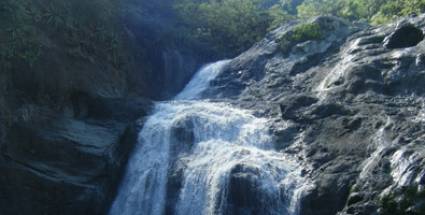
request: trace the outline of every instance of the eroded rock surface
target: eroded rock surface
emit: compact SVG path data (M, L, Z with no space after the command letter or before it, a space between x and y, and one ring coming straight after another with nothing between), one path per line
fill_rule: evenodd
M413 18L407 18L391 25L378 27L353 26L333 17L321 17L309 22L318 24L326 29L324 38L296 44L284 51L280 48L278 41L293 30L299 23L290 23L269 34L266 38L238 57L232 60L228 68L213 82L210 90L204 94L220 99L226 98L239 100L235 104L257 110L259 115L266 115L276 120L276 125L272 129L277 138L276 146L287 153L295 154L305 166L305 172L314 182L315 186L302 200L301 215L342 214L368 215L377 213L386 214L382 207L386 207L384 200L414 214L421 214L423 209L414 202L421 202L420 198L423 187L425 128L424 119L425 71L424 61L425 47L422 30L425 26L425 15ZM416 191L408 198L416 200L400 200L409 195L409 189ZM278 125L283 120L290 125L282 128ZM399 204L408 205L407 209Z

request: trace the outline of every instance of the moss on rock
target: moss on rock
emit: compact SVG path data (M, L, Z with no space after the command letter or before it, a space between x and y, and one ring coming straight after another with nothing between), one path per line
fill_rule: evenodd
M305 42L311 40L318 40L323 38L323 33L321 29L321 26L317 23L304 23L306 24L301 24L294 27L294 29L284 36L280 38L278 42L281 50L284 51L288 51L289 48L295 44Z

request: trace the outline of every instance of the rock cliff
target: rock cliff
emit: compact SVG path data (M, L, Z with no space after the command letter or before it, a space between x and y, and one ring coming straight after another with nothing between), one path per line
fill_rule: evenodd
M383 214L424 214L424 165L425 159L424 146L425 136L424 117L425 69L424 64L425 45L423 31L425 24L425 15L403 19L393 24L376 27L369 27L361 24L353 25L332 17L320 17L305 23L293 22L281 27L270 34L263 40L231 61L229 65L213 83L211 89L204 94L215 98L234 100L234 104L256 110L259 115L269 116L276 123L271 129L276 137L276 147L285 152L296 155L305 168L304 173L314 181L314 186L302 200L301 215L354 214L358 215ZM300 27L307 24L320 26L321 38L295 41L283 47L281 41L291 37Z

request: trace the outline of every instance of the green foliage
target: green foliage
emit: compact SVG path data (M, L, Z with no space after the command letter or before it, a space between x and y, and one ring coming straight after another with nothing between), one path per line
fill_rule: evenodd
M389 194L383 197L380 202L380 207L381 215L404 215L408 214L413 215L418 215L425 214L425 191L418 191L418 189L416 186L407 187L402 190L398 199L395 194ZM416 206L416 209L413 211L407 212L412 206ZM421 203L423 205L417 205Z
M278 41L280 46L281 50L288 50L293 44L298 43L299 43L311 40L318 40L322 38L323 37L323 33L319 24L315 23L309 23L305 24L302 24L297 26L290 32L285 36L283 37Z
M279 5L274 5L268 10L268 14L270 18L271 21L269 25L269 30L271 30L286 22L295 18L293 15L289 14L289 11L284 9Z
M315 23L307 23L309 24L304 24L296 26L293 31L291 38L293 41L302 42L309 40L317 40L321 38L322 36L321 28L319 24Z
M309 18L309 17L321 15L332 15L342 17L351 20L364 19L369 17L371 13L373 14L374 10L371 8L374 8L373 4L379 0L326 0L305 0L298 8L298 15L301 17Z
M323 14L328 14L337 15L335 14L338 10L337 9L339 6L340 1L327 0L307 0L297 8L298 12L298 16L308 18L317 16Z
M350 21L362 20L375 24L387 23L398 17L408 15L414 13L420 13L425 12L425 0L304 0L298 5L294 1L286 0L273 1L267 0L180 0L175 5L175 9L182 19L186 29L183 34L188 35L186 38L203 42L215 47L219 52L229 52L238 53L247 48L264 36L266 32L273 29L286 22L295 18L309 18L321 15L332 15L340 17ZM308 32L314 32L316 29L304 29ZM302 31L299 37L307 36ZM297 40L298 34L291 39ZM281 42L289 44L291 43L290 42Z
M119 12L119 8L116 1L110 0L75 0L71 1L55 0L4 0L0 2L0 30L0 59L1 69L5 70L9 70L16 66L21 67L26 65L32 67L43 54L43 49L46 45L46 40L42 37L47 37L63 47L71 56L82 58L88 60L95 57L109 60L114 66L119 67L123 64L120 54L121 50L118 21Z
M404 16L412 14L417 14L425 12L425 0L400 0L396 1L386 1L379 9L379 10L376 15L371 18L371 22L375 24L379 24L384 23L391 21L395 18L397 17Z
M196 39L210 44L214 44L217 50L222 51L228 51L239 52L245 49L264 36L269 26L270 18L266 10L261 9L259 6L260 1L256 0L223 0L221 1L213 0L202 2L198 2L191 0L184 0L176 3L175 7L178 13L185 23L188 29L188 34L192 35Z
M37 39L37 33L32 17L32 12L29 8L26 2L15 0L5 0L0 3L0 24L3 28L0 28L0 69L7 70L11 68L14 62L20 62L32 66L38 58L40 54L40 45Z
M425 0L305 0L298 8L298 16L306 18L321 15L333 15L345 18L349 20L365 20L369 21L373 24L379 24L388 22L398 17L408 15L414 13L420 13L425 12Z

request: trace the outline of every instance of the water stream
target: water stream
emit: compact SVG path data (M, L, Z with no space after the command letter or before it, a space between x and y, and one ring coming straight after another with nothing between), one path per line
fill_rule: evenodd
M156 104L153 114L148 118L140 132L137 146L131 158L118 194L110 210L110 215L157 215L168 214L189 215L244 214L296 215L299 210L299 202L305 182L299 173L300 169L295 162L274 150L267 118L255 117L251 111L240 109L226 103L200 100L203 91L208 88L210 82L219 74L229 61L220 61L203 67L186 87L173 101Z

